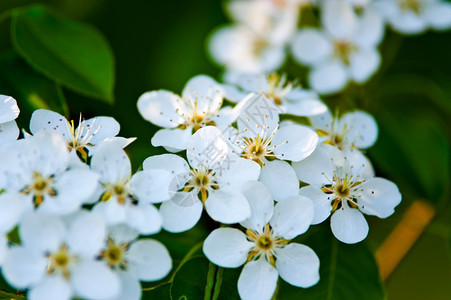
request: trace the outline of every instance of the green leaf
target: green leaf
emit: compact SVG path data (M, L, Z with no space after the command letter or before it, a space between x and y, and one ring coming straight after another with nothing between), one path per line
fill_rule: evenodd
M305 289L292 286L282 280L278 299L329 300L379 300L384 299L384 290L380 279L376 262L372 254L364 243L359 243L355 245L348 245L340 242L331 234L329 230L324 230L311 235L306 241L305 244L311 247L317 254L320 260L320 280L315 286Z
M0 57L0 87L1 91L14 97L19 103L21 109L27 108L30 112L36 109L41 108L49 109L68 116L68 108L60 87L50 80L35 71L28 65L14 52L8 52Z
M34 5L23 8L15 9L12 14L11 35L13 45L16 51L40 72L60 84L75 91L88 96L112 102L113 98L114 72L114 60L112 51L103 35L92 27L82 23L69 20L61 16L55 11L43 5Z
M396 179L396 182L403 185L404 189L414 190L417 197L424 197L434 203L438 204L440 200L448 199L450 173L450 149L446 133L444 130L445 126L433 112L425 110L415 109L408 113L404 110L394 109L376 116L380 126L380 138L375 147L369 150L370 155L374 160L375 164Z
M181 267L176 273L173 279L170 289L171 299L176 300L195 300L204 299L205 293L205 288L207 284L207 274L209 270L209 261L205 257L201 256L196 256L184 263Z

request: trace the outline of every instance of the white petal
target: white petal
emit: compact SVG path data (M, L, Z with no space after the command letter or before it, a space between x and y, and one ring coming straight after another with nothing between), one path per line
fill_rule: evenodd
M121 244L128 243L138 238L139 234L139 232L135 230L124 224L121 224L117 225L108 227L108 236L114 240L116 244Z
M175 176L167 170L157 169L150 169L142 171L136 172L132 177L130 181L130 189L140 202L149 203L157 203L165 201L169 199L170 195L169 191L170 185Z
M194 100L197 104L197 110L204 112L213 112L218 111L222 103L222 98L224 93L221 86L212 78L206 75L197 75L189 80L185 86L183 90L182 95L183 99L189 99Z
M27 249L20 247L13 247L8 251L2 266L2 273L9 284L19 289L23 289L39 282L46 272L46 270L48 263L47 259L40 253L31 248L32 249Z
M331 94L337 92L341 90L345 87L348 82L349 78L348 72L345 66L341 62L335 61L327 61L319 65L314 67L314 69L310 72L309 77L309 81L312 88L318 92L322 94Z
M423 16L419 15L412 11L407 11L405 12L401 12L394 15L388 19L392 27L396 30L402 33L409 34L417 34L423 32L427 27L427 21Z
M311 155L305 159L299 162L293 162L292 166L296 172L297 177L302 181L315 186L320 187L324 184L328 183L333 179L333 173L335 168L334 161L340 158L343 159L343 154L339 150L332 146L326 145L319 145Z
M89 119L80 123L76 131L76 135L83 139L89 140L89 143L95 145L103 141L108 138L111 138L115 136L119 133L120 127L119 123L112 117L107 117L101 116Z
M156 233L160 231L162 223L161 217L158 211L152 204L144 203L140 203L136 205L129 203L125 204L125 209L127 217L127 223L131 228L135 229L144 235Z
M359 19L357 31L355 34L354 39L355 43L361 47L367 48L371 48L377 46L382 40L384 35L385 27L382 15L372 6L369 6L364 9L363 14Z
M221 188L233 188L231 189L239 188L248 181L253 180L258 180L260 173L260 166L254 161L238 157L231 157L230 160L226 160L220 167L226 169L220 171L217 181Z
M358 25L357 22L357 17L353 10L352 5L348 1L344 0L336 0L332 1L325 1L323 6L322 17L321 19L324 27L336 38L346 38L352 36Z
M301 187L299 194L308 198L312 200L314 207L314 216L311 224L318 224L322 222L328 218L331 212L331 203L332 199L330 195L323 193L320 188L312 186Z
M137 103L138 110L144 119L156 125L161 127L170 128L177 127L182 121L180 117L177 113L177 109L178 105L176 101L180 99L178 96L171 92L163 90L147 92L140 96Z
M165 147L168 151L173 152L178 152L186 149L189 139L192 135L192 127L188 127L183 130L178 128L170 129L162 129L158 131L154 135L151 140L151 144L155 147L161 146Z
M228 100L236 103L241 101L242 100L249 94L248 91L243 91L237 88L236 86L227 84L222 84L222 86L221 86L225 94L224 97L225 98Z
M327 133L329 133L332 129L333 118L331 112L328 110L323 113L319 115L309 116L309 119L315 129L319 129Z
M274 137L273 138L270 146L276 146L273 150L274 154L278 155L280 159L294 161L299 161L309 156L313 152L317 145L318 141L318 135L308 127L300 125L289 125L278 129Z
M163 202L160 207L160 213L162 217L163 221L163 227L166 231L173 232L173 233L186 231L190 229L196 225L201 216L203 209L202 203L191 194L189 193L180 193L175 195L176 199L172 199L168 201ZM179 205L179 199L183 202L190 202L191 204L187 206L183 206Z
M333 51L333 47L329 37L321 31L316 29L302 29L294 35L291 43L291 47L294 58L301 63L308 65L316 64L326 59Z
M431 27L437 30L445 30L451 28L451 4L449 3L441 1L427 7L424 12L424 16L431 25Z
M60 247L64 240L66 233L65 225L61 219L53 216L33 212L26 215L20 225L19 230L22 244L26 247L28 247L37 251L46 252L55 250Z
M34 171L40 172L41 176L51 176L63 172L68 166L70 155L67 149L67 144L59 134L51 132L40 132L27 140L37 148L35 155L38 155L38 160L34 162Z
M106 236L106 223L100 214L93 213L83 213L78 216L70 223L66 237L66 241L71 252L78 256L90 258L96 256L104 245L104 243Z
M102 183L121 184L125 181L129 179L131 172L131 164L129 159L127 155L123 149L118 146L104 145L98 149L92 157L91 162L91 167L94 171L98 172L101 176L100 180Z
M372 178L365 182L359 186L358 201L360 210L366 214L375 215L381 218L386 218L394 213L394 209L400 202L402 197L396 185L391 181L381 178Z
M126 254L126 258L130 265L130 271L134 273L136 277L143 281L155 281L163 278L168 274L172 267L172 260L165 246L158 241L150 239L141 239L132 244Z
M299 116L307 116L318 115L323 113L327 111L327 106L319 99L317 94L311 91L299 88L294 89L286 95L283 104L286 108L286 113Z
M378 134L378 127L374 117L367 113L363 111L354 111L356 112L347 113L340 119L338 127L345 128L347 132L346 137L352 144L358 148L367 148L371 146L376 142Z
M72 135L69 129L69 123L65 117L55 112L49 110L43 109L39 109L34 111L31 117L30 122L30 130L33 135L35 135L41 130L51 131L55 131L62 135L65 140L69 140Z
M299 186L299 182L295 172L291 166L287 162L283 161L273 160L275 161L268 161L262 168L259 180L264 183L271 193L275 201L279 201L285 198L298 194Z
M242 74L238 79L238 83L240 87L244 90L248 92L261 93L268 93L269 91L269 86L267 78L263 75L262 74L258 75L254 74Z
M256 181L250 181L243 185L241 189L242 194L246 197L251 208L251 215L246 221L239 223L244 227L250 229L256 230L258 232L262 232L264 226L268 223L271 218L273 214L274 208L274 202L271 193L263 183Z
M292 196L276 204L274 208L274 213L270 221L270 223L275 235L280 236L286 239L290 240L303 233L308 229L314 216L314 207L311 200L303 196Z
M20 219L25 208L25 202L29 199L21 194L17 193L10 193L6 192L0 195L0 233L7 233L16 226Z
M84 261L74 266L71 275L71 284L76 295L83 298L96 299L108 299L117 296L120 292L120 281L118 275L113 272L108 266L101 262L95 261Z
M205 208L210 217L216 221L226 224L230 224L237 223L241 222L247 219L251 214L250 206L247 200L240 192L228 189L222 189L218 190L211 190L205 203Z
M139 280L132 272L128 271L118 271L117 274L119 276L121 284L121 289L120 294L116 297L108 300L121 300L125 299L130 300L137 300L141 299L142 292L141 287Z
M173 174L184 174L190 171L188 164L183 158L177 155L171 154L164 154L160 155L157 155L146 158L143 163L143 170L152 169L162 169L169 170Z
M190 165L196 169L203 167L209 169L215 169L221 165L227 156L228 150L227 144L219 129L213 126L208 126L197 130L189 140L187 148L187 158Z
M40 211L51 214L65 214L73 212L79 208L81 204L90 199L98 187L99 183L98 182L100 176L96 173L88 169L76 168L78 169L72 169L65 172L54 181L54 187L58 194L50 200L52 201L44 201L40 208Z
M350 66L351 76L356 83L362 83L366 81L376 72L379 67L381 63L381 57L377 49L367 49L351 53L350 62Z
M3 263L3 262L8 250L9 250L8 243L9 245L8 239L5 237L7 236L0 235L0 268Z
M359 242L366 238L369 230L368 224L363 215L359 210L354 208L350 208L346 202L344 202L341 208L336 210L332 215L331 220L331 228L334 235L337 239L345 243L352 244Z
M102 215L105 219L108 225L114 225L126 222L127 218L126 217L126 211L124 205L120 204L115 197L114 197L105 202L98 202L93 208L93 212L94 211Z
M240 103L241 107L237 121L239 132L245 136L250 137L255 137L259 134L261 137L265 134L269 135L272 132L277 128L279 121L279 113L281 113L280 108L275 105L274 102L269 100L264 96L259 94L248 97Z
M292 285L305 288L309 287L315 284L319 281L319 266L320 262L318 257L312 249L304 245L293 243L283 248L275 250L277 258L276 263L276 267L280 277Z
M71 299L72 293L70 285L60 276L53 276L51 277L47 277L37 285L30 289L27 295L30 300L63 300L67 299L67 300Z
M276 288L278 277L278 273L275 268L270 265L265 259L262 258L256 261L249 261L244 267L238 279L238 289L240 297L244 300L268 300L272 298Z
M4 95L0 95L0 123L4 123L9 122L15 120L18 116L20 112L15 99L9 96Z
M237 229L233 228L219 228L211 232L204 242L203 247L203 251L205 255L210 261L219 266L227 268L235 268L240 266L245 263L249 252L254 245L254 243L248 241L244 233Z
M20 132L18 127L15 121L12 121L0 124L0 142L2 142L2 144L16 140L18 137Z

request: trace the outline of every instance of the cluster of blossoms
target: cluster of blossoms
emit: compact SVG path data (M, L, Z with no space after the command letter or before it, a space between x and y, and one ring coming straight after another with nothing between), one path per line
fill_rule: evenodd
M375 143L379 131L373 117L364 111L354 111L340 115L333 115L314 92L302 89L282 76L273 73L267 77L260 75L246 75L238 85L222 84L205 75L196 76L187 83L180 96L165 90L147 92L138 99L138 109L144 119L163 128L156 132L151 141L154 146L162 146L171 153L150 157L143 162L144 171L165 170L174 176L165 193L169 193L170 199L162 203L159 209L164 229L174 233L186 231L194 227L202 216L203 210L220 227L210 232L203 245L203 253L213 263L224 268L236 268L244 265L238 280L238 292L243 299L270 299L275 291L278 277L295 286L307 288L319 281L319 260L313 249L291 240L307 231L310 225L322 223L330 216L330 227L336 238L345 243L357 243L366 238L369 228L364 214L387 218L401 201L401 195L393 182L375 176L371 163L363 151ZM310 123L300 124L290 121L280 121L280 115L288 114L306 117ZM186 155L186 160L180 156L180 152Z
M161 169L139 171L132 176L129 158L122 148L134 140L116 136L119 132L119 124L111 117L98 117L87 120L80 119L78 126L57 113L43 109L34 111L30 121L30 134L24 131L23 138L18 139L19 131L14 121L20 112L15 101L12 97L0 96L2 122L1 126L0 199L0 261L2 273L9 284L18 289L26 289L28 299L70 299L75 298L98 299L140 299L141 293L140 281L154 281L164 278L172 268L172 261L168 251L162 243L148 237L137 238L157 233L161 230L162 218L154 204L169 200L170 194L161 187L169 186L173 177L167 170Z
M374 176L372 165L362 150L375 144L378 128L372 116L362 111L349 112L340 116L332 114L314 92L302 89L282 76L272 73L269 77L245 75L239 85L221 84L206 75L196 76L189 81L180 96L165 90L146 92L137 101L138 110L145 119L161 127L151 140L152 146L162 146L171 153L148 157L142 164L143 169L132 174L130 161L123 148L134 140L117 136L120 126L112 117L97 117L86 120L80 118L78 126L57 113L41 109L33 112L30 122L30 133L23 131L23 138L18 139L19 131L14 121L20 112L13 98L2 96L1 114L3 118L0 153L0 260L3 277L14 287L27 290L29 299L139 299L141 294L140 281L155 281L164 278L172 269L172 261L168 251L163 244L146 236L165 230L174 233L183 232L195 227L204 212L219 226L209 234L203 245L203 253L213 263L224 268L236 268L244 265L238 281L238 292L243 299L271 299L279 277L294 286L308 288L319 281L319 259L313 249L291 240L307 231L311 225L323 222L330 216L330 227L336 238L345 243L357 243L366 238L369 229L364 214L387 218L402 199L395 183ZM285 114L307 117L308 125L279 120Z
M321 94L332 94L340 91L350 82L361 84L367 81L379 68L381 59L378 47L383 38L386 24L398 32L404 34L419 34L430 28L437 30L445 30L451 28L451 3L441 0L265 0L232 0L227 3L229 13L234 23L217 29L212 35L209 41L210 54L215 61L226 68L225 78L226 82L237 83L243 74L258 74L275 71L281 67L285 60L287 53L286 49L290 48L293 57L299 64L310 67L309 78L309 85ZM310 9L319 14L318 20L310 24L299 19L304 9Z

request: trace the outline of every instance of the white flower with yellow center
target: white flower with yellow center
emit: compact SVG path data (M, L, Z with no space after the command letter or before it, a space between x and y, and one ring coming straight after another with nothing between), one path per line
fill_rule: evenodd
M238 102L245 98L248 93L255 93L264 95L268 100L273 101L280 109L280 113L289 114L300 116L309 116L323 113L327 110L327 106L319 99L318 95L314 92L303 89L295 84L288 81L285 75L280 75L272 73L266 77L262 75L243 75L238 78L236 83L239 89L231 85L223 85L226 94L226 98L232 101Z
M262 168L259 180L265 183L270 190L275 200L278 201L288 195L292 195L299 187L299 183L294 171L287 161L299 161L309 156L314 150L318 142L318 137L316 133L308 127L300 125L288 125L279 128L279 117L275 108L270 106L266 107L266 104L276 105L271 103L264 97L257 95L256 97L248 98L242 107L241 112L237 120L238 130L232 128L226 132L226 137L229 145L233 152L231 156L237 156L257 162Z
M138 231L142 234L152 234L160 231L161 227L161 218L159 213L152 203L158 203L170 199L169 188L170 183L173 179L173 175L166 170L161 169L140 171L131 176L131 163L125 151L118 146L105 144L100 147L91 158L91 168L100 174L100 183L102 187L100 193L100 202L96 203L93 210L102 213L109 225L125 224Z
M226 224L238 223L249 217L250 209L246 199L239 191L239 187L251 180L258 180L260 169L257 163L237 157L226 161L228 150L227 145L217 128L210 126L201 129L196 132L188 143L187 156L189 164L182 158L176 155L167 154L148 158L143 164L144 170L164 168L177 176L173 189L173 197L161 205L160 209L163 219L163 228L171 232L179 232L188 230L196 224L200 218L204 207L209 216L216 221Z
M139 234L138 232L124 225L118 225L109 228L107 242L100 253L99 258L102 261L117 274L121 281L121 293L116 297L111 299L115 299L120 300L124 299L131 300L137 300L141 299L142 290L139 281L156 281L162 279L168 274L172 267L172 260L165 246L156 240L150 239L137 239Z
M361 150L369 148L376 142L378 134L378 126L373 116L366 112L362 111L358 111L348 112L339 117L338 115L333 116L329 110L323 114L309 117L313 127L319 135L320 143L329 144L336 147L341 150L352 164L357 165L366 164L368 175L374 174L371 163Z
M332 215L330 223L332 231L336 238L345 243L356 243L362 241L367 236L369 229L368 225L363 214L374 215L380 218L386 218L394 213L394 208L401 202L401 195L396 185L392 182L382 178L364 176L366 165L352 165L343 153L336 148L329 145L322 145L317 147L314 153L305 160L293 164L299 179L311 185L301 188L300 194L313 200L315 207L315 214L312 224L317 224L322 222Z
M375 6L386 19L389 24L397 31L406 34L416 34L421 33L430 28L437 30L448 30L451 26L451 4L448 2L440 0L379 0L375 2Z
M309 83L312 88L322 94L328 94L335 93L343 89L350 80L360 84L366 81L376 72L379 67L381 59L377 47L383 37L384 29L382 18L374 8L367 7L359 17L355 12L352 5L344 0L331 0L324 2L321 18L323 29L307 28L299 30L293 37L291 47L294 58L300 63L312 67L309 76Z
M12 141L16 140L19 135L19 129L16 124L15 120L18 116L20 112L15 99L9 96L4 95L0 95L0 141L4 144L5 142Z
M59 215L71 213L79 209L84 202L88 200L94 192L98 184L99 175L88 169L75 168L69 169L69 154L65 142L59 134L51 132L41 132L36 135L18 141L1 150L5 152L0 155L0 181L5 192L0 195L0 232L8 231L18 222L23 212L34 209L41 212Z
M126 146L136 138L126 139L122 137L116 137L120 129L119 123L113 117L96 117L86 120L82 120L81 115L76 128L73 120L69 121L63 116L53 111L42 109L34 111L30 120L30 132L34 135L41 131L54 131L59 133L67 143L67 148L71 151L78 152L86 163L88 155L91 156L94 152L98 145L105 141L109 142L116 143L122 147Z
M208 76L202 75L191 78L184 88L181 97L171 92L163 90L148 92L140 96L137 103L138 109L143 118L156 125L165 128L158 131L153 137L151 141L153 146L162 146L171 152L178 152L186 149L189 138L199 129L206 126L214 126L223 127L227 125L232 121L228 117L228 109L220 109L223 99L223 92L221 86Z
M219 266L227 268L236 268L245 264L238 280L238 290L241 298L246 300L254 299L258 300L271 299L276 288L277 282L279 276L292 285L305 288L316 284L319 279L319 259L312 249L304 245L290 241L307 230L313 217L313 205L308 198L301 196L296 196L285 199L274 207L271 194L261 182L250 182L242 189L251 206L252 214L250 218L241 224L247 229L245 233L238 229L232 228L220 228L213 231L206 239L203 246L203 252L210 261Z
M82 212L68 222L54 216L37 213L29 214L20 225L19 232L22 245L14 246L7 252L2 269L5 279L13 286L19 289L28 289L27 298L33 300L56 299L60 300L71 299L76 297L94 299L109 299L119 294L121 288L118 276L104 264L96 260L96 256L103 245L106 235L106 228L104 220L98 215L86 212Z

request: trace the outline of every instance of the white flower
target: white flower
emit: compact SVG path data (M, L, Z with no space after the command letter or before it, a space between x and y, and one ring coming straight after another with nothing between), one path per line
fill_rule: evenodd
M322 94L328 94L337 92L344 88L350 80L358 83L362 83L368 80L378 69L381 59L377 47L383 37L384 29L382 19L376 11L370 7L366 8L361 16L357 16L351 5L343 0L325 0L321 18L324 29L305 28L298 31L293 38L291 46L294 58L300 63L310 66L309 81L312 88Z
M270 194L263 184L256 182L250 182L244 188L244 192L252 208L252 216L241 224L247 229L246 233L234 228L220 228L213 231L206 239L203 246L204 253L211 262L225 268L236 268L245 264L238 280L238 290L241 298L245 300L252 299L262 300L271 298L275 290L277 282L279 276L292 285L305 288L316 284L319 279L319 259L312 249L303 245L289 241L307 230L313 217L313 207L310 200L302 196L297 196L286 199L273 207L273 202Z
M348 159L336 148L329 145L320 145L313 154L301 162L292 163L300 180L310 184L300 189L300 194L313 200L315 207L315 214L312 224L317 224L322 222L332 214L331 221L331 229L336 238L345 243L356 243L362 241L367 236L369 228L363 214L374 215L384 219L394 213L394 208L401 202L401 195L396 185L392 182L382 178L374 177L368 178L364 176L366 165L352 165Z
M19 135L19 128L14 120L18 117L20 111L18 107L15 99L9 96L4 95L0 95L0 141L3 143L16 140Z
M96 203L93 209L103 214L109 225L121 224L123 223L138 231L142 234L149 234L159 232L161 228L161 218L159 212L152 204L168 200L170 198L169 191L169 185L174 176L167 171L162 169L154 170L146 170L135 173L131 178L131 163L125 151L116 145L102 145L93 155L91 161L91 168L100 174L100 182L102 186L100 202Z
M378 127L376 121L369 113L362 111L355 111L346 113L340 117L334 116L328 111L323 114L309 117L312 124L319 136L320 143L329 144L334 146L343 151L345 155L352 164L356 165L367 164L366 175L375 175L371 164L367 157L361 151L361 149L366 149L372 146L376 142L378 134Z
M321 101L316 93L297 86L293 83L288 82L285 76L272 73L267 77L260 75L242 75L237 80L238 89L231 85L223 85L226 94L226 98L232 101L238 102L245 98L247 94L252 93L263 94L267 99L271 100L280 107L281 113L290 114L300 116L309 116L323 113L327 110L327 106Z
M246 100L242 107L240 115L237 120L238 130L231 127L225 133L230 148L233 156L239 156L256 162L260 164L262 168L260 176L260 181L264 182L270 190L275 200L278 201L300 187L294 171L286 160L293 161L299 161L309 156L314 150L318 142L318 137L316 133L308 127L300 125L288 125L279 128L279 117L277 113L277 107L263 96L257 95Z
M134 138L127 139L120 137L116 137L120 129L119 123L113 117L96 117L86 120L82 120L80 115L78 127L75 127L74 121L69 122L65 117L53 111L42 109L34 111L30 120L30 130L33 135L42 130L47 131L54 131L59 133L63 137L67 144L68 149L72 151L78 151L86 162L88 154L85 150L88 150L90 157L93 153L98 145L105 141L116 143L122 147L126 146L134 140Z
M104 220L100 216L87 212L80 214L67 224L61 219L53 216L38 213L28 214L20 226L19 231L22 245L13 247L7 252L2 269L4 277L11 285L20 289L28 289L27 296L30 300L51 299L63 300L78 297L93 299L106 299L114 297L119 293L121 288L119 278L105 265L95 259L104 242L106 234L106 228Z
M42 132L33 136L20 140L6 148L0 158L0 181L5 192L0 195L0 232L5 232L11 229L19 220L23 212L34 208L39 211L51 214L66 214L76 211L94 192L98 184L98 174L88 169L68 169L69 155L66 144L59 134L48 132Z
M164 155L149 157L143 164L145 170L157 168L165 168L177 176L177 181L172 199L163 203L160 208L163 219L163 227L169 232L180 232L192 228L199 220L204 206L210 217L215 220L225 224L238 223L249 217L250 213L249 203L238 189L249 180L257 180L260 173L260 167L254 162L236 157L231 159L227 156L228 150L227 145L221 136L221 132L216 127L208 126L197 131L188 143L187 156L191 168L183 158L175 155Z
M117 225L108 229L108 239L99 256L100 259L104 262L117 274L120 279L122 288L121 293L114 298L118 300L126 299L128 300L141 299L141 287L138 281L155 281L163 278L168 274L172 267L172 260L167 250L164 245L157 241L152 239L138 239L138 232L124 225Z
M153 137L151 142L153 146L164 146L168 151L175 152L181 151L186 149L188 141L192 134L202 127L211 125L221 127L228 125L232 120L228 120L228 109L220 109L223 99L223 92L221 86L208 76L200 75L189 80L182 92L182 97L168 91L162 90L147 92L140 96L137 103L138 109L143 118L156 125L165 128L158 131Z
M375 2L375 6L386 19L389 24L397 31L406 34L418 34L430 28L437 30L445 30L451 28L451 4L445 1L439 0L380 0Z

